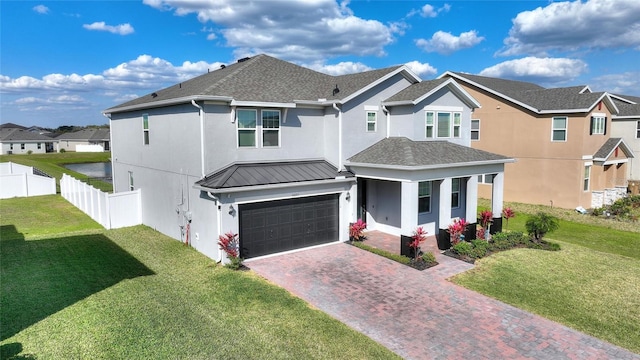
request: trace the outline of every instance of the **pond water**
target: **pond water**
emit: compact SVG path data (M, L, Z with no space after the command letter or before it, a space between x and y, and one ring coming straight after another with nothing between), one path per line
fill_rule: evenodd
M110 182L112 178L112 171L111 162L101 162L97 163L87 163L67 164L63 166L68 169L88 176L92 178L98 178L103 179Z

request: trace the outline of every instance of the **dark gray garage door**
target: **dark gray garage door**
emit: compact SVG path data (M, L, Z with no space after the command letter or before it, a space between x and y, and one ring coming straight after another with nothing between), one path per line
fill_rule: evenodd
M338 240L339 224L338 194L327 195L265 202L239 205L239 216L241 257L246 259L259 256L331 242Z

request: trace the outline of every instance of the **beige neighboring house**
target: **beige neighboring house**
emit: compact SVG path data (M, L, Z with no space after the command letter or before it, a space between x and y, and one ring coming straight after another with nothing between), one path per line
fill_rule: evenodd
M439 77L452 77L483 106L473 112L471 127L471 147L500 154L516 159L515 163L505 164L504 201L548 205L566 208L595 208L610 203L626 193L629 161L634 158L633 150L622 137L612 137L612 120L621 114L611 94L604 92L592 92L588 86L578 86L547 89L532 83L493 78L454 72L446 72ZM478 192L480 197L491 198L491 176L481 176Z
M627 178L640 183L640 97L629 96L625 95L610 95L619 111L618 115L612 115L612 127L611 136L618 137L623 139L632 150L634 157L627 166L628 173Z
M0 130L0 154L24 154L35 153L33 154L52 152L54 151L54 144L57 143L57 140L41 134L28 131L28 130L18 127L2 127Z
M106 128L97 128L95 129L85 129L75 132L63 133L55 138L59 141L58 146L58 150L85 152L88 151L110 151L110 130Z

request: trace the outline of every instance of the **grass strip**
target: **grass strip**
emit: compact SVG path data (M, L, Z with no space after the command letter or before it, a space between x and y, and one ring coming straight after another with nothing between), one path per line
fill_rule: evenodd
M408 265L411 260L409 257L402 255L396 254L377 248L364 244L361 242L354 241L350 244L364 250L389 259L398 262L402 264Z

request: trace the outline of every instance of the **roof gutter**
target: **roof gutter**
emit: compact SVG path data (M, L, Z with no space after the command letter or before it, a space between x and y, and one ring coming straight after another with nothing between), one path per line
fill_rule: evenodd
M192 188L200 190L213 194L226 194L253 191L288 188L307 186L317 185L331 183L337 183L356 182L356 177L337 177L333 179L330 179L298 182L291 183L291 182L275 184L249 186L225 188L211 188L196 184Z
M234 99L232 97L222 96L215 96L196 95L184 97L175 98L164 100L133 105L121 107L116 107L107 109L102 112L108 114L124 112L152 108L161 107L185 103L189 103L194 100L197 101L215 101L230 102Z
M347 162L346 165L352 167L362 167L382 169L401 170L407 170L411 171L436 169L461 167L472 166L487 165L498 164L515 163L516 159L510 158L508 159L492 160L478 161L474 162L454 163L427 165L412 166L400 165L379 164L365 163L357 163Z

